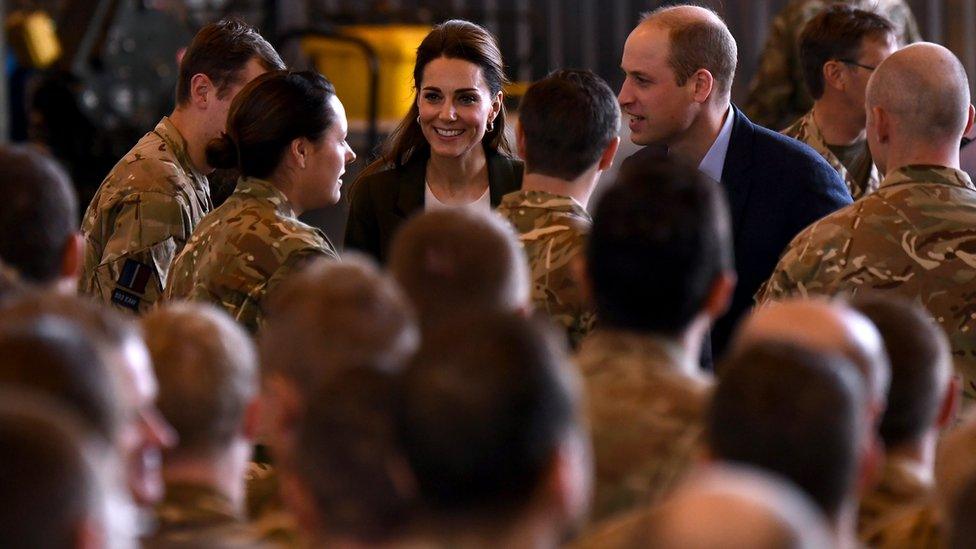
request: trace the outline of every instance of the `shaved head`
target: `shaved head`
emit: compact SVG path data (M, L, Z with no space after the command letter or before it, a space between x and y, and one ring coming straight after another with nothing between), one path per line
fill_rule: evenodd
M849 359L859 370L865 384L866 394L871 395L872 406L879 415L883 409L890 381L890 367L882 339L877 329L866 317L841 302L809 299L795 299L776 303L756 311L742 322L733 347L736 352L754 343L769 341L793 343L815 351L839 353Z
M878 107L888 113L892 120L893 132L897 132L899 138L924 143L950 143L957 147L967 124L970 101L970 90L965 69L957 57L945 47L931 43L916 43L897 51L880 64L869 81L866 97L866 105L870 118L872 109Z
M827 524L820 513L808 498L793 487L769 475L747 468L728 466L716 466L691 478L651 515L647 547L662 549L723 547L730 548L804 548L827 547L832 545Z

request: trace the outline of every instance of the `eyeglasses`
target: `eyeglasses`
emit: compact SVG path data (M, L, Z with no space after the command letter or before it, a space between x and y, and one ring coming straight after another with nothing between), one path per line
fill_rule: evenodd
M865 69L869 71L873 71L877 69L877 66L871 66L862 64L852 60L846 59L839 59L838 61L846 64L851 65Z

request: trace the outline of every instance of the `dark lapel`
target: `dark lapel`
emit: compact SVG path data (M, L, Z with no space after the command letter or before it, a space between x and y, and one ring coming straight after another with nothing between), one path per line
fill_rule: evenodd
M490 152L486 150L489 184L490 200L492 207L496 207L501 201L502 197L506 194L520 189L521 185L521 169L517 175L516 172L515 164L510 158L496 152Z
M405 219L424 207L425 191L426 167L428 154L424 152L418 152L401 169L395 186L397 194L396 201L397 213L401 218Z
M732 132L722 174L722 183L726 190L728 198L734 232L738 234L752 185L752 180L749 176L749 171L753 161L755 131L753 125L743 113L733 105L732 107L735 118L733 122Z

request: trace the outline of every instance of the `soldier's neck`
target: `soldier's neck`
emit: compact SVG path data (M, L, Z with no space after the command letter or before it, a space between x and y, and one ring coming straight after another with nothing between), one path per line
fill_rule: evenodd
M847 107L839 102L828 99L821 99L816 102L813 109L814 119L826 144L836 146L847 146L863 140L865 136L865 117L863 113L851 113Z
M239 440L234 442L220 454L207 457L191 457L168 456L163 472L165 483L183 483L203 485L213 489L228 499L237 512L243 514L244 510L245 490L244 480L251 446L247 440Z
M935 452L938 436L938 431L933 428L916 440L906 442L897 446L886 448L886 454L888 459L896 459L913 464L917 469L927 475L932 475L934 470Z
M944 144L923 143L912 140L900 141L893 138L888 146L886 169L886 174L890 174L897 169L913 165L941 166L955 169L959 169L959 139L952 140Z
M524 173L522 187L522 191L540 191L562 196L568 196L579 202L585 209L601 172L595 165L572 181L537 173Z
M205 150L208 142L213 138L217 136L204 125L201 120L186 108L178 106L169 116L170 121L181 135L186 143L187 153L194 168L201 173L208 174L214 170L207 162Z

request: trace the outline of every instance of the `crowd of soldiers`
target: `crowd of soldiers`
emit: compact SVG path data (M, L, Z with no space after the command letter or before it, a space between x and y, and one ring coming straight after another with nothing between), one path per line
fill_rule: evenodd
M967 411L976 389L976 186L960 166L960 148L975 124L968 79L959 58L941 45L923 42L904 2L793 0L776 22L746 111L763 117L759 126L730 101L737 45L718 14L697 6L668 6L646 13L627 39L620 62L626 78L617 94L592 71L561 69L530 85L506 131L503 63L493 36L474 23L454 19L435 26L417 51L415 102L377 159L353 185L344 250L298 216L339 201L345 167L357 158L347 143L348 121L332 83L313 71L290 71L258 31L233 18L210 24L197 33L181 61L175 108L111 170L82 216L69 177L46 153L30 147L0 146L0 450L0 547L487 547L674 548L971 547L976 541L976 416ZM639 149L590 206L590 197L617 154L622 119ZM236 190L222 205L212 200L207 175L217 167L241 172Z

